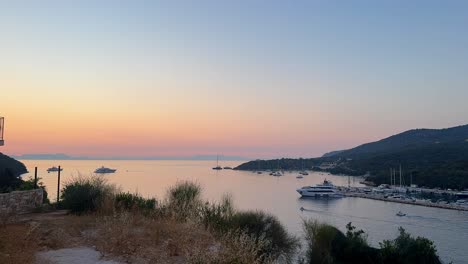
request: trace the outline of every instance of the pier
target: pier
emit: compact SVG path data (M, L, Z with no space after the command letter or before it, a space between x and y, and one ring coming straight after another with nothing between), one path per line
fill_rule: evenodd
M378 194L355 192L346 192L346 191L342 193L346 197L354 197L370 199L391 202L422 206L438 208L455 210L464 211L468 211L468 206L455 205L451 204L446 204L432 203L425 201L419 201L405 200L388 197L386 198L382 195Z

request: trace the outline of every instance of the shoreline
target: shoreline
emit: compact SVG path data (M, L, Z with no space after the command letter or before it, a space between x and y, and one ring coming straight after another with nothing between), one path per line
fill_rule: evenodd
M398 199L390 198L386 198L368 194L363 193L349 192L343 192L344 197L353 197L377 200L388 202L402 203L405 204L422 206L429 207L444 209L463 211L468 211L468 207L461 206L457 206L446 204L440 204L430 203L418 201L410 201Z

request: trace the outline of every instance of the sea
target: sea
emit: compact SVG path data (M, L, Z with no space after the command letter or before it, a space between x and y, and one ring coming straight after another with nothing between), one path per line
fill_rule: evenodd
M445 263L468 263L468 212L403 204L358 198L320 199L301 198L295 190L303 186L321 183L326 179L339 186L362 186L358 177L336 176L321 172L311 172L302 179L297 179L298 172L286 172L280 177L271 176L266 173L258 174L254 172L230 170L212 170L217 161L171 160L22 160L30 172L21 177L25 178L32 177L34 173L34 168L38 166L38 174L47 189L51 201L55 201L56 197L58 181L57 173L47 173L47 168L60 165L63 169L60 181L61 187L75 177L104 177L123 191L134 192L146 197L154 197L160 200L164 198L169 187L181 181L194 181L203 187L203 196L206 200L217 201L227 194L232 197L236 208L240 210L261 210L275 215L285 225L289 232L299 237L303 235L302 224L305 219L314 219L331 224L344 231L346 224L350 222L359 229L365 230L370 245L378 247L380 241L396 238L400 226L415 236L422 236L434 241L439 255ZM94 170L102 166L117 169L116 173L95 176ZM243 162L240 161L222 161L219 165L234 167ZM395 216L398 211L406 213L404 217ZM299 210L302 206L306 210Z

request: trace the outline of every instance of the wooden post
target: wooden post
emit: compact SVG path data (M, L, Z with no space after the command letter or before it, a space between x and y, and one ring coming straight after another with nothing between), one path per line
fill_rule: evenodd
M60 194L60 180L61 168L62 167L58 166L58 177L57 192L57 203L58 205Z
M35 167L35 172L34 176L35 174L34 179L34 189L37 189L38 188L37 183L38 179L37 181L37 169L39 168Z

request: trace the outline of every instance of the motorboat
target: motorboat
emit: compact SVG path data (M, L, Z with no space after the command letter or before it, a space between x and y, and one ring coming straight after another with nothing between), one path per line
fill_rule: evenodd
M232 170L234 168L227 166L222 169L228 170Z
M102 167L95 170L95 173L101 173L99 174L110 173L115 173L116 171L116 169L112 169L102 166Z
M321 198L319 197L330 198L339 198L343 197L343 194L333 185L331 181L325 179L323 183L322 184L318 184L314 186L305 186L301 188L296 190L301 196L306 197L314 197Z
M296 176L297 179L300 179L305 178L301 175Z
M299 173L299 174L304 175L308 175L310 174L306 171L302 171L300 172Z
M58 170L63 171L63 168L60 168L60 169L57 167L53 166L53 167L47 169L48 174L49 173L52 172L57 172L60 171Z
M283 174L281 172L277 171L275 172L270 173L270 175L275 176L283 176Z
M395 215L401 217L403 216L406 216L406 214L400 211Z
M261 171L257 171L257 174L262 174L262 172Z

